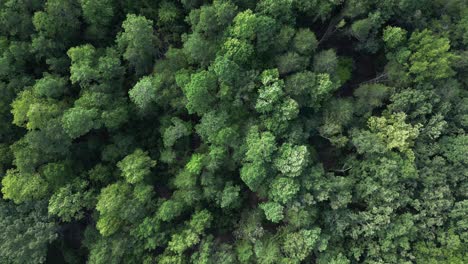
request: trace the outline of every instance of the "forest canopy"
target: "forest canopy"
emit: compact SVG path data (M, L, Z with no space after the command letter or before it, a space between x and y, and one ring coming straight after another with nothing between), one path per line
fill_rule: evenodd
M0 262L7 264L49 263L90 264L129 263L161 264L298 263L337 264L377 263L468 264L468 114L468 1L461 0L5 0L0 2Z

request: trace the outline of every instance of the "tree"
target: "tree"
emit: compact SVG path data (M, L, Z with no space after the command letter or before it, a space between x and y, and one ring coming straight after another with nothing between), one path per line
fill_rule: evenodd
M286 235L285 240L282 247L288 257L292 259L297 261L301 261L305 260L307 256L311 253L319 237L321 232L320 228L316 228L311 230L301 230L298 232L290 233Z
M409 40L409 47L412 52L411 56L409 58L410 65L409 69L409 73L415 76L414 81L422 81L428 78L436 80L437 79L446 78L452 76L454 72L451 67L452 62L455 57L452 53L449 52L450 47L450 43L448 39L434 36L432 32L428 30L423 30L425 31L413 33Z
M383 33L383 39L385 43L388 47L392 49L397 47L405 41L406 41L406 37L407 31L401 28L397 27L387 26L389 27L386 27Z
M261 0L257 5L257 10L260 14L264 14L268 16L272 17L281 22L286 24L289 23L293 23L294 18L292 14L292 1L284 0L277 1L267 0Z
M308 29L301 29L296 32L296 34L293 40L295 50L301 54L306 56L310 56L316 50L318 45L318 41L315 34L311 31Z
M176 253L180 254L189 248L199 243L200 239L200 236L204 230L209 227L212 217L208 210L203 210L195 213L192 217L189 222L186 223L186 227L180 232L182 233L174 234L168 244L168 249Z
M241 189L240 186L234 185L231 184L233 183L228 182L224 188L221 198L220 204L221 208L229 208L234 207L239 200L240 193Z
M384 100L388 99L390 93L392 88L381 84L364 84L357 88L354 92L354 96L356 97L357 101L356 100L357 108L362 114L366 113L370 114L373 109L380 107L384 104Z
M156 97L158 96L157 92L158 85L154 83L155 81L153 77L145 76L135 84L135 85L129 92L130 99L141 109L147 109L150 105L156 101Z
M288 52L283 55L279 56L277 59L277 65L279 73L283 75L305 70L309 62L309 58L302 56L295 52Z
M419 132L420 125L412 126L404 122L406 117L405 113L399 113L386 117L372 117L368 119L368 124L370 131L377 134L378 138L384 142L388 150L391 150L395 148L404 153L409 151L412 143L414 139L418 136Z
M154 63L154 59L157 54L159 42L157 38L154 34L153 26L153 22L142 16L138 16L133 14L128 14L125 21L122 24L123 31L118 36L116 41L119 48L122 51L124 59L128 61L130 67L135 70L136 75L139 76L149 73Z
M292 200L293 200L294 196L299 192L300 186L296 183L294 179L283 177L276 177L271 183L269 196L273 201L285 204L286 203Z
M435 80L447 78L453 76L454 72L452 68L452 63L457 56L450 52L450 43L449 39L435 35L432 31L426 29L420 32L413 32L408 40L406 40L406 31L400 28L392 27L387 27L384 32L384 40L392 52L387 55L391 61L390 67L398 67L395 65L403 65L407 76L410 76L414 82L423 82L429 80ZM401 76L403 74L396 72L397 76Z
M318 53L314 58L313 64L314 68L315 71L318 72L332 74L335 72L338 65L338 59L336 55L336 53L333 49L329 49Z
M26 5L23 2L15 0L8 0L10 1L5 1L1 4L0 13L1 28L2 28L1 32L2 36L10 36L15 38L24 40L29 38L33 34L34 30L34 26L32 22L32 14L36 11L40 10L43 1L28 1Z
M126 156L124 159L117 163L117 167L122 171L122 174L126 181L132 184L138 183L144 180L145 177L149 175L152 172L150 171L152 167L156 166L156 161L152 160L148 155L148 152L144 152L144 151L140 149L136 149L132 154Z
M117 232L121 228L128 224L134 223L142 217L143 217L153 194L152 187L147 185L138 185L134 187L127 183L123 182L118 182L103 188L97 199L96 209L100 213L96 226L100 233L104 236L109 236Z
M93 65L96 54L96 50L93 46L88 44L89 45L78 46L80 47L74 47L68 50L67 54L71 60L72 64L70 67L70 79L72 83L80 83L82 86L86 87L92 82L98 78L98 73Z
M72 142L69 136L64 132L59 119L53 119L48 121L47 126L40 130L33 130L28 132L20 139L12 144L11 148L14 158L13 163L21 172L30 173L35 173L38 166L51 162L65 158L69 153L69 148Z
M274 202L268 202L266 203L260 204L260 208L263 210L267 220L268 220L274 223L278 223L280 221L284 218L284 216L283 212L284 208L281 204Z
M87 33L93 38L100 40L105 40L108 36L109 30L115 14L115 7L112 1L108 0L104 1L88 0L80 0L82 10L84 19L88 24Z
M187 104L186 106L189 113L196 113L201 115L209 111L212 106L215 102L215 94L217 87L217 83L216 76L212 72L208 71L203 71L196 73L192 74L190 78L190 82L186 84L183 88L184 93L187 99Z
M257 259L259 263L266 264L270 264L274 263L279 260L283 260L282 256L281 255L281 250L280 245L273 237L269 236L263 239L257 243L255 244L254 251Z
M70 222L73 220L81 220L84 216L84 210L88 210L93 208L95 196L91 191L86 190L89 184L85 181L76 180L76 181L61 188L56 192L52 196L49 201L49 205L48 208L49 214L58 216L62 221L66 222Z
M43 78L38 80L35 84L33 88L34 94L45 97L51 98L55 98L55 99L59 98L67 92L67 81L63 77L51 75L49 74L45 74Z
M59 227L47 216L46 201L41 201L29 202L19 205L14 205L11 203L0 200L0 226L2 230L0 237L0 256L3 261L10 263L41 263L45 261L47 252L48 245L58 238L57 232Z
M286 143L281 146L279 150L279 154L278 158L276 158L274 163L276 167L280 172L286 176L291 177L296 177L300 175L307 165L308 161L308 151L306 146L293 146L290 144Z
M45 10L34 13L33 20L34 27L38 33L33 36L31 46L32 44L32 49L40 58L44 59L53 71L57 72L61 72L68 67L68 61L64 55L63 52L76 43L80 28L80 23L79 18L81 14L81 11L76 1L69 0L65 1L49 0L45 4Z
M38 200L47 196L48 188L47 182L44 181L39 174L22 173L15 169L7 170L7 173L2 180L2 191L4 199L10 199L17 203L22 203L28 201Z
M62 118L62 124L64 128L68 135L72 138L76 138L81 136L87 133L94 128L98 128L101 124L97 121L98 115L98 111L95 109L84 109L80 107L76 107L70 109L65 112Z
M225 58L236 63L236 64L241 65L248 63L249 61L252 57L254 53L254 49L253 46L246 41L244 40L240 40L236 38L229 38L224 42L223 47L224 54Z

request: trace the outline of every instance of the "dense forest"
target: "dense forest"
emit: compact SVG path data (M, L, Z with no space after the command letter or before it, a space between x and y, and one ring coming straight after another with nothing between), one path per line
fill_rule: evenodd
M468 11L467 0L50 0L0 0L0 264L26 264L30 263L151 264L305 263L328 264L382 263L468 264Z

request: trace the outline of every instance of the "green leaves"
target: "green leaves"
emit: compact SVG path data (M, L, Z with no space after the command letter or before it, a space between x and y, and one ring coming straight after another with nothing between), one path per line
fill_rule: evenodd
M96 224L96 227L103 236L109 236L115 233L120 229L125 226L136 222L144 216L149 206L153 194L151 186L145 185L137 185L134 187L127 183L123 182L117 182L102 189L97 200L96 209L99 213L99 218Z
M280 99L283 95L282 84L281 82L274 82L269 85L269 78L278 79L278 72L273 70L270 72L265 72L262 81L265 85L259 92L259 96L255 107L258 112L262 113L266 113L275 110L276 105ZM268 74L272 76L264 76Z
M65 108L64 104L53 99L46 99L40 98L38 94L35 93L35 90L25 90L12 102L12 113L14 117L13 122L15 125L25 127L29 130L44 129L48 126L50 121L60 116Z
M67 92L67 82L63 77L51 75L49 74L45 74L43 78L38 80L35 84L33 88L35 94L39 96L47 97L52 98L58 98Z
M80 0L84 20L88 23L89 26L86 32L92 37L99 40L103 40L107 38L107 34L106 34L110 27L112 21L115 14L115 7L113 2L109 0Z
M253 126L250 130L246 140L247 150L245 157L246 163L245 162L241 170L241 177L244 182L248 185L250 189L255 190L259 187L260 184L266 176L267 172L265 167L266 163L272 161L272 155L276 148L275 137L271 133L267 132L259 133L258 128L259 127Z
M261 184L266 177L267 173L266 169L263 164L259 163L247 163L242 166L242 167L240 171L240 176L244 183L252 190L257 190L257 189Z
M203 210L195 213L192 217L190 221L186 223L186 227L182 231L181 233L173 235L168 245L168 249L176 253L180 254L189 248L199 243L200 239L200 236L204 230L209 227L212 220L212 216L209 211Z
M248 63L252 56L253 56L254 50L252 45L245 41L234 38L230 38L224 42L223 49L225 53L225 57L230 60L240 65L247 63Z
M155 102L157 95L157 90L158 86L154 82L154 78L147 76L145 76L135 84L135 85L129 92L130 99L141 109L147 109L151 103Z
M300 188L299 184L296 183L294 179L283 177L276 177L272 182L270 186L270 190L269 197L273 200L277 202L286 203L292 200L299 190Z
M31 201L38 200L45 197L48 193L48 186L44 179L38 174L22 173L17 170L11 169L13 170L8 170L6 175L2 180L2 191L4 199L10 199L17 203L22 203L26 201Z
M296 51L303 55L310 56L316 49L318 45L318 41L315 34L311 31L308 29L299 29L293 39L294 49L295 47Z
M311 230L301 230L298 232L290 233L286 235L284 243L282 247L288 257L297 261L303 261L313 250L321 232L320 228L316 228Z
M252 162L259 163L265 161L270 161L272 160L271 156L276 149L275 137L269 132L259 132L257 127L255 126L250 129L247 139L246 143L248 147L246 154L246 160Z
M52 196L49 201L48 211L51 215L55 215L61 218L62 221L66 222L70 222L73 220L79 220L84 217L84 210L93 208L94 204L94 194L90 191L86 190L89 184L85 181L76 180L76 181L61 188L56 192Z
M51 220L47 214L46 205L44 201L29 202L21 205L16 205L0 200L0 227L2 231L0 234L0 258L7 263L41 263L45 262L49 244L58 238L58 226Z
M196 113L200 115L204 114L210 110L212 106L215 101L215 94L217 87L217 83L216 76L212 72L206 71L202 71L191 75L190 82L183 87L183 90L188 102L186 106L189 113Z
M99 127L100 123L97 121L98 115L98 111L95 109L84 109L80 107L76 107L70 109L65 112L62 118L62 124L64 129L69 136L74 139L88 133L91 129Z
M450 52L450 42L448 38L438 36L428 29L418 32L413 32L408 41L405 41L405 31L400 28L388 27L384 33L384 40L387 44L389 48L396 51L388 55L391 60L395 60L398 64L402 64L413 81L419 83L431 80L445 79L454 75L452 64L457 56ZM406 46L402 46L404 41L407 42Z
M283 213L284 207L278 203L274 202L269 202L261 204L260 203L260 208L263 210L267 220L268 220L274 223L278 223L284 218L284 214Z
M123 31L118 36L116 41L119 48L123 53L124 60L127 60L131 68L135 70L136 75L140 76L146 73L149 73L154 62L153 60L158 50L159 42L153 32L153 22L147 19L143 16L139 16L132 14L128 14L125 21L122 24Z
M406 30L403 29L398 27L387 26L384 31L383 34L383 39L387 46L391 49L393 49L397 47L406 40Z
M467 221L466 183L468 110L466 86L467 9L465 1L277 0L192 0L170 1L52 0L3 0L0 4L0 263L165 263L257 263L264 264L287 263L347 264L354 263L466 263Z
M412 156L412 152L411 147L414 141L418 136L421 125L420 124L413 126L410 124L405 123L406 115L403 113L398 113L387 116L369 118L368 122L369 132L365 131L355 133L355 139L353 141L359 153L366 153L364 152L372 153L377 152L382 153L396 149L402 153L406 153L407 155Z
M451 67L452 62L455 57L452 53L448 52L450 48L450 41L446 38L437 38L428 29L417 33L413 33L409 41L409 47L413 52L409 59L411 65L408 71L415 76L415 81L421 81L427 78L436 79L446 78L452 76L454 72Z
M280 147L279 153L279 157L275 159L274 165L280 172L286 176L291 177L296 177L300 175L305 167L306 167L309 160L308 150L307 150L306 146L294 146L287 143Z
M410 124L406 124L405 121L406 115L403 113L397 113L386 117L371 117L368 121L368 125L371 132L376 132L379 137L386 143L388 149L390 150L395 148L402 152L408 151L413 141L419 134L419 129L422 125L411 126Z
M96 55L96 51L93 46L88 44L89 45L78 46L80 47L74 47L68 50L67 54L70 58L72 62L70 69L70 79L72 83L79 83L83 86L87 86L94 80L98 79L98 72L93 68L94 60Z
M227 183L225 187L224 188L221 198L221 202L220 204L221 208L227 208L231 207L236 204L239 200L240 191L241 189L240 187L236 185L232 185L232 183Z
M148 152L144 152L144 151L140 149L136 149L132 154L126 156L124 159L117 163L117 167L122 171L122 174L128 183L135 184L140 182L144 180L144 178L150 174L153 167L156 166L156 161L152 160L148 155Z

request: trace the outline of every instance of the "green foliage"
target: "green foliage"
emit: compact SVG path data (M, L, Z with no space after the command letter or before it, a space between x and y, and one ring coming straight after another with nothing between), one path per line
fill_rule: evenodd
M294 37L294 46L295 50L301 54L309 56L315 51L318 45L318 42L314 33L308 29L300 29L296 34Z
M29 202L19 205L14 205L4 201L0 201L0 227L2 231L0 234L0 256L5 263L43 263L46 259L47 249L49 244L58 238L58 227L47 214L46 203L43 201Z
M246 153L246 160L255 163L268 162L272 160L272 156L273 152L277 149L275 142L275 137L269 132L259 132L258 127L254 126L250 130L247 137L246 142L248 149Z
M81 7L84 20L86 21L88 25L87 32L90 36L99 40L104 40L107 36L107 32L111 26L111 23L115 14L115 9L114 2L109 0L100 1L94 0L80 0Z
M387 150L397 149L401 152L405 153L410 152L410 148L413 143L413 140L419 135L419 131L420 125L412 126L410 124L406 124L405 121L406 115L403 113L397 113L387 117L371 117L368 121L368 126L371 133L376 136L377 141L370 144L383 143ZM358 148L358 152L362 153L366 150Z
M266 202L268 203L264 203L260 204L260 208L263 210L267 220L272 221L270 222L276 223L280 222L284 217L284 212L283 214L284 207L278 203L274 202Z
M89 184L85 181L81 181L77 180L61 188L50 198L48 208L49 214L58 216L62 221L66 222L70 222L73 220L79 220L83 218L84 214L83 210L93 208L94 204L94 194L91 192L86 190Z
M279 243L272 238L267 238L255 244L255 246L254 251L258 261L258 263L267 264L271 264L276 262L281 258L281 254L280 247Z
M392 27L386 27L383 38L389 48L394 51L387 55L389 59L395 61L394 67L399 67L396 65L402 65L406 71L406 75L410 76L414 82L422 82L432 80L444 79L453 76L455 73L452 66L457 56L450 51L450 39L438 36L430 30L426 29L422 31L413 32L407 41L405 36L406 31L400 28ZM397 78L401 73L395 73Z
M84 46L74 47L68 50L67 55L70 57L72 64L70 68L70 79L73 84L78 82L84 85L89 83L94 80L98 78L96 70L91 67L93 63L94 58L96 54L95 48L91 45L82 45Z
M211 109L212 104L215 102L215 98L214 94L217 87L216 78L214 74L208 71L203 71L191 75L190 82L186 84L183 88L184 93L188 101L186 106L189 113L196 113L201 115L207 112Z
M84 109L79 107L75 107L68 110L64 113L62 120L62 124L64 129L68 135L72 138L76 138L88 133L91 129L96 128L100 125L99 124L96 119L98 118L98 113L96 109Z
M240 186L234 185L231 184L233 183L229 183L224 187L223 192L221 198L221 202L220 204L221 208L227 208L231 207L238 201L241 189Z
M66 161L52 162L48 163L40 167L39 171L40 173L48 183L51 188L55 190L61 187L72 178L74 173L71 167L71 164L69 160L64 160Z
M277 0L183 0L179 1L41 0L0 0L0 263L263 263L337 263L467 263L467 137L468 119L467 80L468 9L465 1Z
M148 152L144 152L144 151L140 149L136 149L132 154L126 156L124 159L117 163L117 167L121 170L123 176L128 183L135 184L141 182L147 176L151 173L151 168L156 166L156 161L152 160L148 155Z
M278 170L283 174L289 177L295 177L299 176L307 165L309 159L308 155L308 151L306 146L292 146L291 144L285 143L279 150L279 157L275 161L275 165Z
M429 243L421 242L416 245L417 255L416 259L416 263L454 263L452 264L465 263L468 259L468 255L464 249L466 246L466 242L461 241L459 236L454 233L453 230L449 230L448 234L441 236L437 241L442 245L438 247L434 242Z
M405 41L406 41L406 33L407 33L404 29L397 27L393 27L390 26L386 27L383 33L383 39L387 46L392 49L397 47Z
M315 71L325 73L332 74L335 72L338 65L338 59L336 53L333 49L329 49L321 52L317 54L314 58L313 66Z
M191 130L190 123L187 123L183 121L178 118L174 118L170 121L172 121L173 125L165 129L163 135L163 142L165 147L172 147L177 141L178 140L185 136L189 136L191 132Z
M354 95L357 99L356 101L357 107L363 114L371 112L374 109L380 107L384 104L384 100L388 99L391 88L381 84L366 84L360 86L354 91Z
M34 93L35 94L39 96L53 98L58 98L67 92L67 84L66 80L62 77L46 74L43 78L38 80L35 84L33 89Z
M123 58L128 61L130 67L134 69L136 74L140 76L150 71L154 62L154 58L158 50L158 40L153 32L153 22L142 16L138 16L133 14L128 14L125 21L122 24L123 31L118 36L116 41L119 48L123 53Z
M126 224L131 223L144 216L145 211L152 196L152 186L138 185L134 187L124 182L118 182L103 188L97 199L96 210L100 213L96 226L100 233L104 236L109 236L115 233Z
M200 236L204 230L209 227L212 220L211 214L207 210L203 210L193 214L193 215L189 222L187 222L184 228L181 233L174 234L168 244L168 249L176 253L180 254L189 248L199 243L200 240Z
M277 202L286 203L294 198L295 194L299 191L299 186L293 179L282 177L278 177L273 180L270 187L270 196L273 200Z
M452 62L455 56L449 52L450 47L450 43L448 39L435 37L429 30L423 30L425 31L413 33L409 41L409 48L413 51L409 59L411 65L409 68L409 72L415 77L414 81L421 81L428 78L433 79L437 79L446 78L452 76L454 72L451 67Z
M166 200L168 201L164 201L158 209L157 213L157 217L163 221L167 222L173 219L181 214L184 208L184 204L178 201L170 200Z
M63 53L72 45L77 42L80 30L80 22L79 18L82 13L77 1L68 0L64 1L58 0L49 0L45 2L44 9L34 13L32 20L35 29L37 33L32 38L31 46L37 57L44 59L52 71L63 72L68 66L68 61Z
M17 170L12 169L7 171L7 173L2 180L2 188L3 198L12 200L16 203L22 203L28 201L39 200L47 195L48 187L47 183L38 174L22 173Z
M129 96L133 103L135 103L139 108L144 109L148 108L150 104L156 100L157 94L157 85L154 84L154 79L148 76L145 76L135 84L135 85L129 92Z
M317 228L312 230L301 230L298 232L290 233L286 235L284 243L282 247L286 255L292 259L299 261L303 261L312 251L319 237L321 229Z

